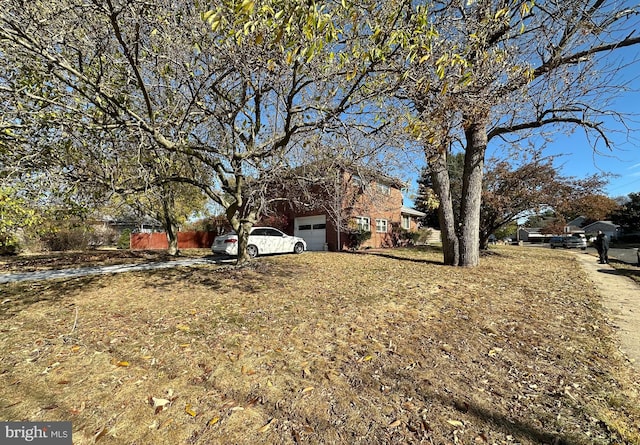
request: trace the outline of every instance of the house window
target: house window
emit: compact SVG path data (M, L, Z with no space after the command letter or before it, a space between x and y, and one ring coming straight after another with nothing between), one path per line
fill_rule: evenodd
M408 230L411 228L411 217L407 215L402 215L402 228Z
M391 191L391 187L385 184L377 183L377 188L380 193L386 195L390 195Z
M370 219L367 217L356 217L355 220L356 220L356 224L359 230L364 231L370 231Z
M376 232L385 233L387 232L388 224L387 220L385 219L376 219Z

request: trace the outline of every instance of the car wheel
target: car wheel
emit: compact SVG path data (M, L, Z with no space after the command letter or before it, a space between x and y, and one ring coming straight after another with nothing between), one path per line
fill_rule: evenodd
M304 251L304 245L300 242L299 242L295 244L294 249L294 253L299 254L303 253Z
M251 245L247 246L247 253L251 258L255 258L258 254L258 248L254 245Z

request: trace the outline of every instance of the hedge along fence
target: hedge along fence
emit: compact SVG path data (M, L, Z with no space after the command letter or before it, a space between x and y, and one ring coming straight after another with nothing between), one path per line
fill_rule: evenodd
M160 232L158 233L132 233L130 237L130 250L159 250L168 249L168 242L166 233ZM217 236L216 232L206 232L199 231L195 232L178 232L178 249L201 248L210 248L213 243L215 236Z

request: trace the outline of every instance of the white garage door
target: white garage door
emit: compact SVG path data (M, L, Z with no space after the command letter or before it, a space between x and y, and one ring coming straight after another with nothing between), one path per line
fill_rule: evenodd
M326 242L326 215L320 215L316 216L302 217L295 218L294 224L295 224L294 232L295 236L303 237L307 244L307 250L316 251L322 251Z

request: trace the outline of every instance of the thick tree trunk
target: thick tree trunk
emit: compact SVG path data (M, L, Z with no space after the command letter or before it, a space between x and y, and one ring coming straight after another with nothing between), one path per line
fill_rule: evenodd
M242 208L234 204L226 209L227 219L236 233L238 238L236 265L242 265L252 260L247 251L250 231L257 219L255 211L248 211L245 217L241 219Z
M247 250L249 235L252 225L252 224L243 223L239 223L237 228L235 229L238 237L238 248L236 265L241 265L246 263L251 260L251 258L248 253Z
M178 243L178 226L173 216L172 218L173 213L174 201L173 194L170 192L165 194L162 204L163 208L163 213L162 217L164 222L164 226L168 242L168 254L172 256L176 256L179 254Z
M435 192L439 198L440 204L438 211L443 246L444 264L447 265L457 266L459 262L459 242L456 230L456 226L451 194L449 173L447 163L446 151L429 161L432 182Z
M486 151L487 142L486 119L478 119L469 121L465 128L466 145L461 204L460 266L473 267L479 265L479 255L480 245L479 236L484 156Z
M178 232L178 227L172 223L168 223L166 226L166 231L168 243L168 254L172 256L177 256L179 252L178 245L178 238L177 240Z

